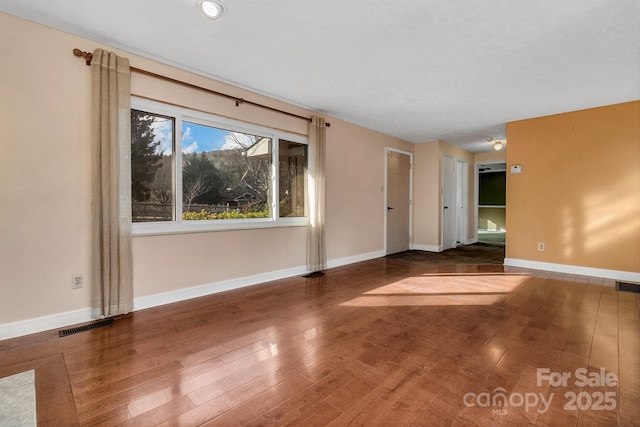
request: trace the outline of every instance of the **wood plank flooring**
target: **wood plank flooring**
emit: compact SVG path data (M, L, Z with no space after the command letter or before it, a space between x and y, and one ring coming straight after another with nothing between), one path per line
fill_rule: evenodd
M545 426L640 425L640 296L616 291L611 280L485 265L426 265L384 258L328 270L323 278L293 278L141 311L115 320L115 325L61 338L53 331L0 342L0 377L36 367L38 418L41 425L123 426L267 426L276 425L331 426L362 425L368 426L531 425ZM595 375L601 371L617 377L617 384L580 384L576 369ZM568 384L555 386L540 378L539 367L552 374L570 373ZM577 398L574 407L569 406L572 392Z

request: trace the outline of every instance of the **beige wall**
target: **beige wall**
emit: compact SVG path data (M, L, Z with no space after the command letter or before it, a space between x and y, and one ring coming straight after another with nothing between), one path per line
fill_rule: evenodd
M87 114L89 100L86 94L90 81L86 68L71 53L77 39L0 13L0 38L3 42L0 54L0 158L0 323L67 311L90 305L87 289L71 291L71 275L83 272L85 281L89 278L90 218L89 209L90 168L88 139L90 124Z
M90 166L89 135L90 75L88 66L71 54L73 47L92 52L96 47L108 47L0 13L0 39L15 41L4 44L0 52L0 144L0 325L89 307L90 235ZM305 227L265 229L134 237L134 297L148 296L221 281L300 267L305 264ZM383 198L385 145L412 151L412 144L328 117L332 127L327 129L327 252L329 260L348 259L383 251ZM245 105L238 107L231 101L133 74L132 93L162 101L176 103L240 120L305 134L308 128L304 121ZM303 115L311 115L309 111L126 53L134 66ZM71 276L77 273L84 274L85 288L71 290Z
M441 164L439 146L439 141L416 144L414 150L414 172L413 177L414 181L413 241L414 245L422 245L436 247L440 246L440 239L441 229L440 225L441 213L440 191L441 181Z
M467 183L468 189L467 208L467 223L465 240L473 240L475 233L475 204L474 200L475 172L475 155L472 153L442 141L435 141L416 144L414 150L415 155L414 164L414 226L413 243L418 247L428 247L434 249L442 247L442 230L440 225L442 210L442 163L444 155L448 155L460 160L467 162Z
M507 128L508 149L507 154L507 167L516 164L522 165L522 174L507 174L507 227L506 254L508 258L640 273L640 101L627 103L508 123ZM544 242L546 246L544 253L537 250L537 242Z
M326 204L329 208L326 213L327 229L326 228L327 254L328 259L337 259L384 250L384 225L385 213L384 206L386 146L413 152L413 144L393 138L335 119L331 119L331 126L327 133L328 137L326 158L328 167L326 177Z

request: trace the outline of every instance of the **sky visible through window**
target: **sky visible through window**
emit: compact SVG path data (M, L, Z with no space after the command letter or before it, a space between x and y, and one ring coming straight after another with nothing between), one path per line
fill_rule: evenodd
M231 132L224 130L196 124L192 123L183 122L182 129L182 149L183 153L194 153L207 152L224 149L234 148L238 147L230 141Z
M188 122L182 122L182 153L197 153L236 148L238 147L231 135L230 131ZM152 125L156 138L160 143L157 151L169 156L172 151L172 122L168 120L157 119Z

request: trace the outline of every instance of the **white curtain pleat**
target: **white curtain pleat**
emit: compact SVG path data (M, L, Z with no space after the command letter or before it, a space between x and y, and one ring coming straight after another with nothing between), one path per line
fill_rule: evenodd
M326 133L325 118L313 116L309 125L309 222L307 232L307 270L314 272L326 269L325 226L325 167Z
M130 142L130 66L127 58L119 57L114 53L98 49L94 52L91 64L92 84L92 241L92 318L109 317L130 312L133 308L133 293L131 217Z

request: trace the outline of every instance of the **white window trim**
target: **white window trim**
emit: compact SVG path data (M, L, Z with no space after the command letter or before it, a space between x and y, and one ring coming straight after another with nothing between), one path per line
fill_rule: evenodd
M132 223L132 236L142 236L240 230L287 227L299 227L308 225L308 216L302 217L279 217L279 182L277 174L279 161L278 153L280 139L301 144L308 145L308 138L302 135L269 128L180 107L162 103L144 98L131 97L131 109L173 117L175 121L174 138L174 168L182 164L182 122L184 121L272 138L272 180L271 193L272 204L271 209L273 217L223 220L196 220L186 221L182 220L182 200L181 196L182 180L181 170L176 170L173 184L174 188L176 221L140 222ZM308 197L305 197L305 203L308 203Z

